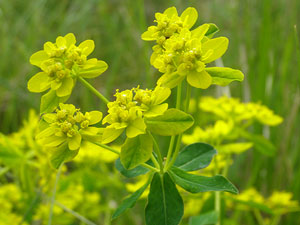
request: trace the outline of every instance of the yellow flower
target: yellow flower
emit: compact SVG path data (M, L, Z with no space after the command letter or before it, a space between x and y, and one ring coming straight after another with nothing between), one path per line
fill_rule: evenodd
M144 121L144 117L150 117L162 115L168 108L168 104L163 102L170 96L171 92L169 88L157 86L153 91L146 89L134 88L130 90L121 91L117 90L115 95L116 99L115 101L108 103L108 115L102 120L103 124L109 124L103 131L102 143L109 143L113 141L120 136L125 129L127 138L133 138L141 134L146 133L146 125Z
M100 128L92 127L89 125L93 125L99 122L102 118L102 113L98 111L87 112L84 114L79 111L79 109L76 109L74 105L61 103L55 113L50 113L43 115L43 118L46 123L46 128L40 132L37 136L37 138L42 145L48 148L56 148L64 144L67 144L70 150L77 150L80 148L82 139L89 140L95 140L100 139Z
M293 194L289 192L281 191L282 192L276 191L275 190L269 198L268 198L266 203L268 207L269 207L277 214L282 214L287 213L287 212L296 210L299 211L299 205L298 201L294 200L292 200Z
M39 67L42 71L33 76L28 82L28 89L32 92L43 92L50 88L55 91L58 97L64 97L70 95L74 86L78 76L85 78L92 78L98 76L106 70L108 66L104 61L98 60L95 58L87 59L94 49L94 42L91 40L87 40L76 46L76 40L74 34L70 33L63 37L61 36L57 37L55 43L47 42L44 45L44 49L33 54L30 59L31 64Z

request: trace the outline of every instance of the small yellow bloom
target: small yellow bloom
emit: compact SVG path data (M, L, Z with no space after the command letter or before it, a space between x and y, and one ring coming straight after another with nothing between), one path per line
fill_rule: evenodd
M55 91L58 97L62 97L69 96L71 93L76 81L76 77L80 76L84 78L93 78L103 73L108 67L105 62L94 58L90 59L87 59L94 49L94 42L91 40L87 40L76 46L76 40L74 34L70 33L62 37L63 36L58 36L55 43L47 42L44 45L44 49L33 54L30 59L31 64L39 67L42 71L33 76L28 82L28 89L32 92L44 92L50 88Z
M74 105L61 103L55 113L50 113L43 115L43 118L46 123L46 128L41 131L37 136L37 138L42 145L48 148L57 148L63 144L67 144L70 150L78 150L81 145L82 139L87 140L95 140L100 139L100 128L92 127L91 126L101 121L102 117L102 113L98 111L87 112L84 114L79 111L79 109L76 109Z
M125 129L127 138L133 138L141 134L146 133L146 125L144 121L144 117L152 117L161 115L168 109L168 104L163 102L170 96L171 92L169 88L157 86L153 91L146 89L140 89L139 87L119 92L118 89L115 95L116 100L112 102L108 103L108 115L102 120L103 124L109 124L104 130L102 139L102 143L109 143L113 141L120 136Z

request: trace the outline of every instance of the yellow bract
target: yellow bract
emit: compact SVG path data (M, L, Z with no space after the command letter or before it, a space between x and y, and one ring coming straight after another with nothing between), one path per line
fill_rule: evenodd
M44 146L48 148L56 148L61 145L67 143L70 150L77 150L80 148L82 139L90 140L91 139L95 140L100 139L100 128L89 127L99 122L102 118L102 113L98 111L87 112L84 114L79 111L79 109L76 109L74 105L68 104L60 104L55 113L50 113L43 115L43 118L46 122L46 128L41 131L37 136L37 140Z
M58 36L55 43L47 42L44 45L44 49L33 54L30 59L31 64L39 67L42 71L33 76L28 83L28 89L32 92L43 92L50 88L56 91L56 95L59 97L69 96L71 93L76 81L76 77L80 76L86 78L92 78L97 76L104 72L108 67L105 62L94 58L90 59L87 59L94 49L94 41L90 40L87 40L76 46L76 40L74 34L70 33L62 37L63 36Z
M107 143L111 142L121 135L121 134L126 128L126 133L127 137L132 138L137 136L146 132L146 125L144 121L144 117L152 117L162 115L168 108L168 104L163 102L168 98L171 93L170 89L168 88L157 86L154 90L142 89L138 87L130 90L126 90L121 92L117 91L115 95L116 99L115 101L108 103L108 114L103 120L103 124L107 123L109 124L104 130L103 134L102 143Z
M191 31L190 30L195 23L198 16L197 11L193 8L189 7L179 17L175 6L167 9L164 13L155 13L157 26L150 26L147 31L142 34L142 39L148 41L156 41L157 45L153 46L153 53L151 57L151 64L161 72L164 74L158 81L157 84L171 88L177 86L183 79L187 78L187 82L193 87L205 89L209 87L212 83L212 76L205 70L206 64L211 62L221 57L227 49L229 40L225 37L222 37L211 39L205 36L208 32L210 28L211 24L205 24Z

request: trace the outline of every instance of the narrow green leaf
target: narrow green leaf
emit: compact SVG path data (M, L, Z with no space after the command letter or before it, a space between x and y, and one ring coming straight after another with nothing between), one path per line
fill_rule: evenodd
M146 224L149 225L178 225L180 222L183 215L183 201L174 183L168 174L166 172L162 177L160 174L156 173L153 178L150 188L150 192L148 198L148 202L145 210Z
M169 172L170 174L173 178L176 184L177 184L186 190L192 193L195 193L211 191L226 191L232 193L237 194L238 192L237 188L229 181L224 177L220 175L217 175L212 177L208 177L191 174L187 173L179 168L173 167L172 168Z
M126 177L131 178L141 175L145 174L150 171L146 168L141 166L138 166L133 169L128 170L124 168L120 160L120 158L118 158L115 163L116 168L122 175Z
M56 94L56 91L52 90L49 91L49 92L43 95L41 99L40 112L41 114L45 113L49 113L54 111L60 103L65 103L63 102L67 101L70 96L60 97L59 98Z
M185 171L193 171L207 167L210 163L213 157L217 152L211 145L203 143L193 143L193 144L186 146L179 154L176 160L174 165L179 168Z
M149 181L139 189L123 201L119 207L116 210L113 214L112 216L112 220L116 219L118 217L128 209L133 207L137 201L146 189L150 183L151 180L149 178Z
M205 213L198 216L191 217L189 221L189 225L212 225L217 223L218 221L218 213L215 211L211 211L206 213Z
M225 86L229 84L233 81L243 81L244 77L243 73L239 70L229 68L225 67L209 67L205 69L211 76L212 78L212 84L223 86Z
M181 133L182 133L193 125L194 121L193 117L190 115L184 112L177 109L168 109L163 115L151 118L147 118L145 121L148 129L153 133L164 136L168 136L177 135Z
M67 143L66 143L64 144L63 144L57 148L53 150L53 151L50 158L51 165L56 169L58 169L61 164L72 159L77 155L79 150L69 150Z
M151 138L148 134L143 134L132 138L127 138L121 149L120 159L122 164L125 168L129 170L134 168L143 163L149 160L151 156L153 148L153 142Z

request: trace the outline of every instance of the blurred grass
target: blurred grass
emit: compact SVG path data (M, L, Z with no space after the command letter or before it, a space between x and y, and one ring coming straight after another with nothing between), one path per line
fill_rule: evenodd
M192 0L188 1L180 0L153 1L133 0L85 0L55 0L51 1L41 0L13 0L0 2L0 131L6 133L16 130L27 113L29 108L39 109L39 98L37 94L29 93L26 88L27 80L38 70L29 64L30 55L42 48L43 43L48 40L54 41L57 36L73 32L76 36L79 42L89 38L95 40L96 46L93 56L105 60L109 65L109 70L97 79L90 82L109 97L117 89L130 88L139 84L143 87L153 87L159 74L150 66L149 59L151 51L151 45L142 41L140 35L153 20L155 12L161 11L170 6L175 5L180 11L189 6L195 6L199 13L198 25L205 22L212 22L217 24L221 31L219 35L229 36L230 41L230 47L223 59L225 66L242 69L246 75L246 79L242 84L236 83L230 86L231 92L234 97L239 97L246 101L260 101L270 107L277 113L284 117L285 121L280 127L266 130L261 127L255 127L255 132L268 136L277 147L279 153L273 158L266 157L254 152L247 153L238 158L230 174L232 180L241 188L254 185L267 194L274 189L285 189L294 193L296 199L300 199L300 166L298 162L300 158L300 115L299 111L300 103L300 65L296 50L297 46L294 31L294 25L300 26L300 0ZM71 98L85 110L94 109L94 102L101 108L101 103L77 83L75 95ZM295 213L288 216L282 224L300 224L300 215ZM214 94L216 88L212 87L208 92L200 92Z

